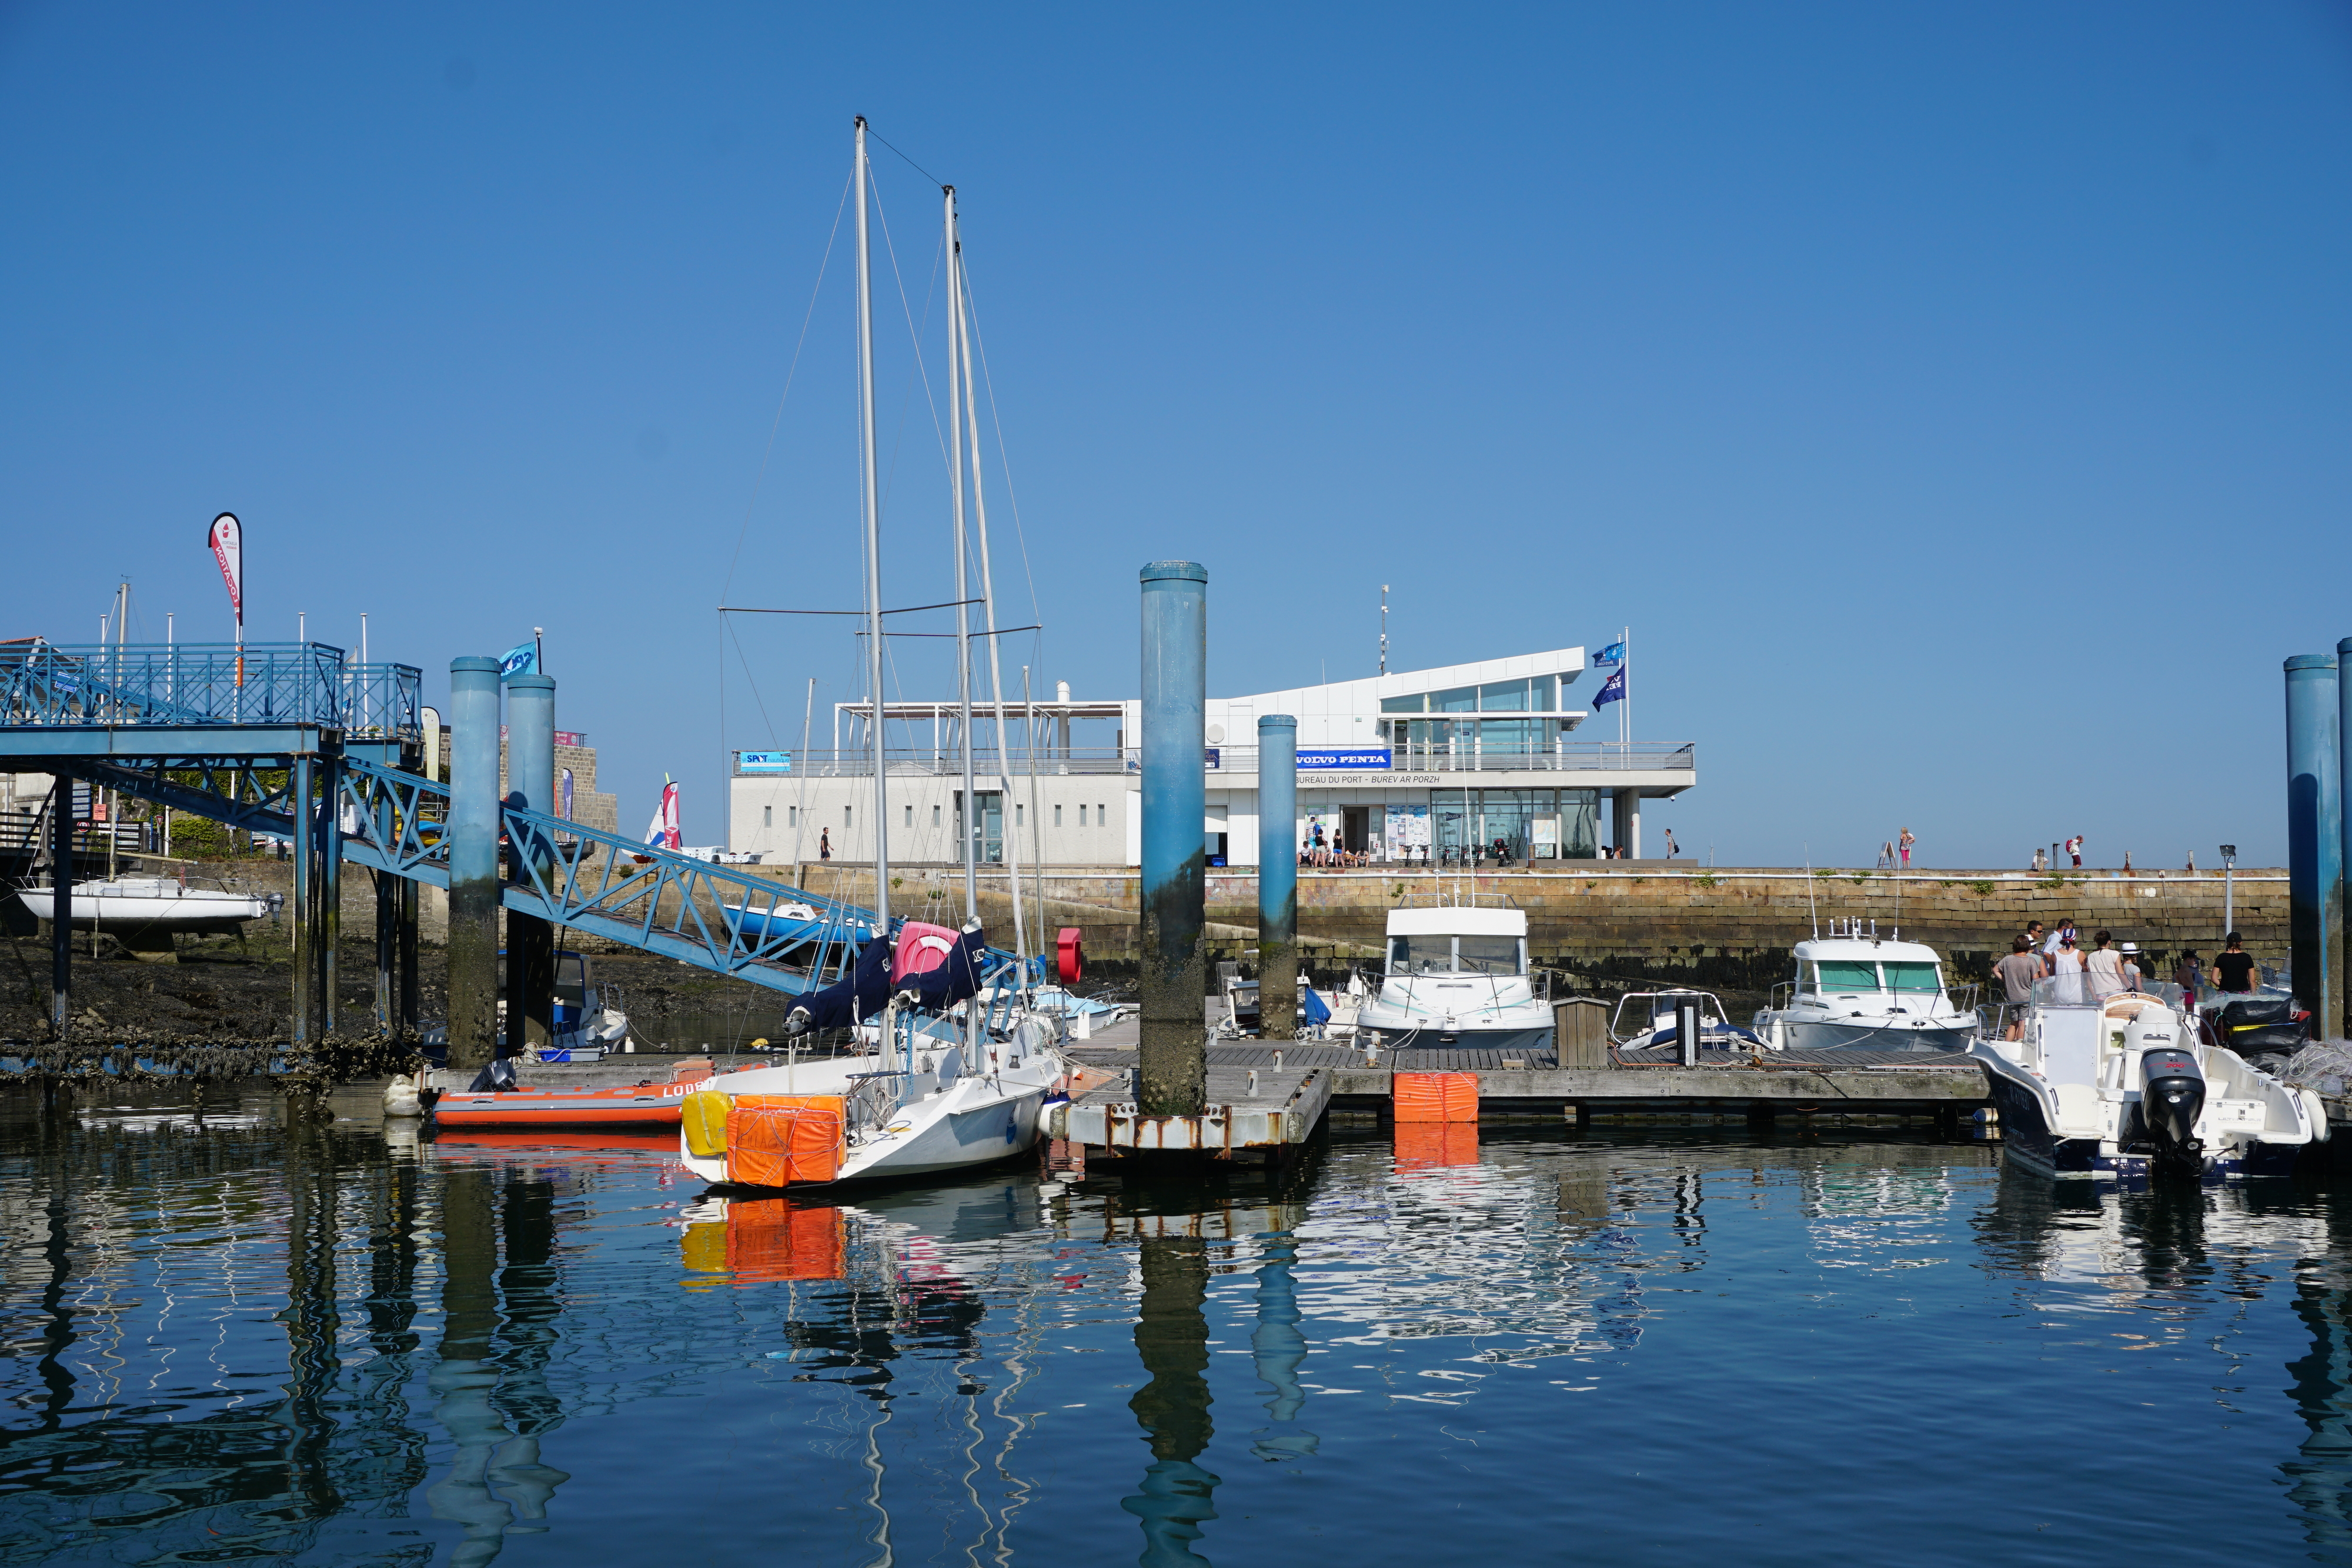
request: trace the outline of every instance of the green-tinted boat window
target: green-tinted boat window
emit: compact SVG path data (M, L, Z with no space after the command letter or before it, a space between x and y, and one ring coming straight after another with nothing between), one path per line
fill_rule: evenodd
M1936 993L1941 989L1937 967L1933 962L1906 962L1888 961L1884 966L1888 988L1899 992Z
M1875 966L1868 962L1843 960L1823 960L1816 964L1821 989L1825 992L1853 992L1876 991L1879 988Z

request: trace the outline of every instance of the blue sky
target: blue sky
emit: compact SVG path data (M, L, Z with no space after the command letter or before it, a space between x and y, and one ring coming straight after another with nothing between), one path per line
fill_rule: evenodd
M1048 623L1006 651L1089 697L1133 694L1137 566L1181 555L1212 570L1212 688L1238 694L1371 672L1385 581L1395 668L1635 636L1636 737L1697 741L1704 783L1649 820L1727 863L1864 860L1907 823L1927 864L2005 865L2078 831L2095 862L2284 856L2281 659L2347 636L2352 23L2343 6L2275 5L983 8L13 6L0 12L0 493L11 518L2 633L85 639L126 572L149 632L226 636L227 613L201 533L222 507L247 524L251 636L357 638L428 672L546 627L562 725L589 731L632 828L667 771L685 780L687 838L717 840L724 745L794 744L808 675L823 705L849 695L855 657L842 622L747 623L722 683L719 602L853 606L859 601L848 230L815 288L846 174L852 114L959 188L1013 494L992 510L1006 620ZM879 323L892 602L949 597L942 470L897 290L938 356L937 193L919 172L877 149L887 224ZM950 691L930 651L900 655L901 692Z

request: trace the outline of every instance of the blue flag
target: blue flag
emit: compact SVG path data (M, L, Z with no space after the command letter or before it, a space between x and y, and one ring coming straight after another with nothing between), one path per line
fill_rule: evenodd
M538 668L537 643L535 639L519 645L506 653L500 661L500 677L502 681L521 674L536 673Z
M1625 646L1622 641L1606 645L1592 655L1591 662L1595 664L1622 664L1625 656Z
M1612 674L1601 688L1593 701L1594 709L1613 702L1624 700L1626 696L1626 671L1621 667L1617 672Z

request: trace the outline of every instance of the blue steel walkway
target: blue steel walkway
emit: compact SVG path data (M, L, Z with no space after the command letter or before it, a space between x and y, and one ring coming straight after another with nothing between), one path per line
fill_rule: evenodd
M289 840L295 848L296 1042L335 1027L333 969L341 863L377 873L379 897L378 1026L393 1031L415 1022L414 895L394 894L394 881L448 887L448 786L422 775L421 671L414 665L357 663L327 643L65 646L37 641L0 644L0 768L68 777L240 829ZM875 924L870 911L536 810L502 808L507 873L499 891L504 908L784 993L804 993L840 977ZM62 1031L69 987L69 925L56 924L53 1020ZM70 813L54 813L64 854L52 852L60 890L71 881ZM994 984L1018 963L1014 955L991 948L983 983ZM405 944L405 981L390 978Z

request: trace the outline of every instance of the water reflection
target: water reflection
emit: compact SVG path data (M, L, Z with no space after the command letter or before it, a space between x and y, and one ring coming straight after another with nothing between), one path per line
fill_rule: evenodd
M543 1531L550 1500L569 1474L542 1463L541 1439L562 1426L562 1411L544 1376L558 1313L553 1274L552 1190L549 1184L472 1167L449 1171L442 1183L443 1341L427 1385L436 1397L433 1415L456 1448L447 1469L425 1493L433 1517L459 1525L464 1540L450 1560L462 1568L476 1568L495 1559L509 1533ZM499 1232L505 1239L505 1269L499 1270Z
M1207 1244L1202 1238L1180 1235L1145 1238L1139 1260L1141 1299L1134 1333L1135 1347L1150 1380L1129 1402L1153 1457L1138 1490L1120 1505L1141 1520L1146 1546L1138 1562L1150 1568L1205 1563L1190 1546L1202 1536L1201 1523L1217 1517L1212 1500L1220 1478L1193 1461L1207 1448L1213 1434L1207 1377L1209 1328L1202 1312L1209 1275Z
M713 1199L649 1148L588 1137L396 1143L345 1122L280 1124L251 1102L231 1115L131 1108L0 1121L0 1562L258 1559L408 1563L657 1559L716 1479L758 1478L756 1530L697 1529L698 1558L855 1563L1088 1562L1139 1527L1144 1564L1436 1554L1539 1558L1558 1548L1560 1452L1579 1455L1574 1528L1610 1562L1743 1561L1748 1533L1689 1534L1714 1510L1748 1532L1783 1508L1789 1467L1809 1463L1842 1504L1808 1521L1808 1552L1940 1563L1967 1560L1963 1545L1899 1531L2022 1461L2058 1491L2118 1501L2019 1537L1987 1518L1969 1551L2090 1561L2153 1527L2163 1455L2189 1451L2247 1556L2352 1559L2352 1302L2340 1234L2352 1213L2326 1181L2130 1192L1998 1176L1981 1148L1855 1139L1851 1145L1486 1129L1472 1141L1337 1137L1299 1172L1168 1185L1097 1180L1073 1194L1015 1171L824 1201ZM1696 1432L1739 1432L1750 1458L1690 1506L1662 1510L1627 1477L1675 1473ZM1877 1439L1928 1408L1952 1464ZM2073 1422L2100 1440L2019 1447L2013 1435ZM1860 1547L1837 1534L1846 1518L1896 1532ZM1433 1454L1454 1490L1427 1487Z

